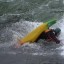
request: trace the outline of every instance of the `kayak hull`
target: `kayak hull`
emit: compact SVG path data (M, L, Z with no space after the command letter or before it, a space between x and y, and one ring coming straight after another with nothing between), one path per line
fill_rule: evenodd
M50 20L50 21L43 23L35 29L29 33L24 37L20 39L20 44L28 42L32 43L38 38L40 34L51 26L56 23L56 20Z

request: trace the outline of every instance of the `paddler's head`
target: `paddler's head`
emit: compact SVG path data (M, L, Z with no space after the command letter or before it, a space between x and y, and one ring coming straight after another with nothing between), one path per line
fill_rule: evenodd
M55 35L58 36L60 34L61 30L60 28L56 28L55 31Z

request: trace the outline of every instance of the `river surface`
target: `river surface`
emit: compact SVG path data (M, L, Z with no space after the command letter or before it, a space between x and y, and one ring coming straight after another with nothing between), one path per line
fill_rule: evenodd
M0 0L0 64L64 64L64 0ZM30 43L32 44L27 43L23 45L18 48L14 47L16 46L14 45L18 43L18 39L23 37L28 33L34 29L42 23L47 21L51 19L57 19L57 23L51 27L49 28L58 28L58 26L61 30L61 32L58 38L61 42L60 44L56 44L55 42L48 42L46 45L45 43L47 42L39 40L38 43Z

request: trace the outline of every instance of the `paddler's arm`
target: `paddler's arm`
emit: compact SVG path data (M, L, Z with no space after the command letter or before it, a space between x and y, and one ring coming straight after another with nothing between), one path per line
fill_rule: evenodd
M60 40L58 40L56 36L55 36L53 32L51 35L51 37L53 40L54 41L58 44L59 42L60 44Z

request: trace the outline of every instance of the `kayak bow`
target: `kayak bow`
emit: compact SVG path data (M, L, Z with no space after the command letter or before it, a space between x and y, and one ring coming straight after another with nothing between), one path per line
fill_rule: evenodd
M40 34L51 26L56 23L56 20L52 20L48 21L44 23L43 23L35 29L29 33L24 37L19 40L19 43L22 44L26 43L27 42L33 42L38 38Z

